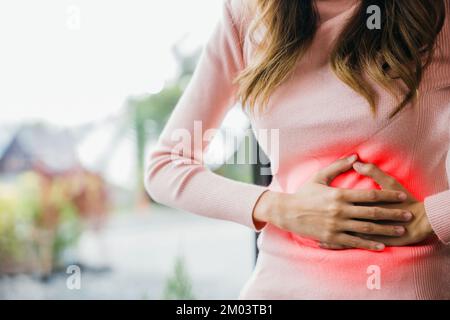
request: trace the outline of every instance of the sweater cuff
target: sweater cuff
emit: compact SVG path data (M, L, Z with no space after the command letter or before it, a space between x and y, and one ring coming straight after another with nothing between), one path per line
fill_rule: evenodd
M426 198L424 202L425 210L432 228L435 233L438 237L444 244L449 245L450 243L450 190L446 191Z
M249 206L245 209L246 213L244 216L244 221L238 221L242 224L250 228L256 232L260 232L266 227L258 228L255 224L253 217L253 212L256 205L260 198L268 189L264 187L255 185L251 185L251 188L248 188L245 192L240 195L242 198L240 203L247 203ZM240 199L235 199L238 201Z

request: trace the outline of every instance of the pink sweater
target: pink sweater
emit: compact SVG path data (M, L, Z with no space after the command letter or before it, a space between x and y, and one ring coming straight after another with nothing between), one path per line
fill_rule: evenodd
M268 225L263 229L258 242L261 253L252 276L242 291L240 298L251 299L450 299L450 195L446 164L450 143L450 28L448 17L438 40L438 49L432 63L426 72L418 103L414 106L410 105L390 120L387 116L397 103L389 94L377 87L380 96L378 117L373 118L367 102L338 79L331 70L328 61L332 43L355 7L350 5L350 0L318 1L322 20L316 37L309 51L298 65L292 77L276 90L272 96L266 113L258 115L247 113L254 129L278 129L280 137L279 154L273 154L265 141L260 141L277 170L269 189L293 194L313 174L337 159L356 152L363 161L374 163L396 178L419 199L424 201L427 215L436 235L417 245L406 247L389 247L379 253L356 249L337 251L319 249L315 242ZM177 128L193 134L195 121L201 121L203 131L219 127L225 114L236 102L236 87L231 81L250 61L253 47L248 38L248 27L251 18L242 7L245 0L225 0L222 19L215 29L204 50L195 73L162 134L157 147L151 156L146 176L146 188L153 199L164 204L209 217L233 221L254 229L252 211L259 197L267 188L233 181L216 175L203 166L201 155L208 144L195 144L188 150L177 150ZM361 188L374 187L373 182L352 171L335 180L333 186L349 188Z

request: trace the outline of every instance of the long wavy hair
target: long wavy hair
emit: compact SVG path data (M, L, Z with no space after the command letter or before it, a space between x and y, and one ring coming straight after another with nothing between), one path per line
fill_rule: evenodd
M423 77L423 73L433 54L437 37L445 22L445 0L359 0L360 3L354 14L343 29L330 56L330 64L337 77L366 99L375 115L377 97L371 81L380 85L398 98L398 104L391 116L395 115L418 96L418 90ZM254 34L262 25L265 31L264 40L257 43L256 58L234 80L239 85L238 94L243 104L254 110L257 104L262 107L266 106L273 91L289 77L299 59L301 59L311 44L316 33L319 18L314 0L253 0L252 10L255 16L250 26L251 36L254 40ZM381 29L370 30L367 26L367 8L376 4L381 10ZM403 87L400 97L394 89L394 82L399 80Z

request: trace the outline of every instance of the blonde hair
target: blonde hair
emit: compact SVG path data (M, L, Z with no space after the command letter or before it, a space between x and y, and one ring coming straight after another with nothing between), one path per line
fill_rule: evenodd
M376 94L369 81L373 80L394 95L393 80L400 80L406 90L398 105L391 115L392 117L417 97L419 87L422 80L424 69L430 60L434 50L436 39L445 21L445 0L362 0L356 13L344 28L336 43L330 58L331 66L336 76L367 100L374 114L376 110ZM252 38L260 26L265 27L264 41L258 42L254 61L243 70L235 80L239 87L238 94L243 104L253 110L258 103L264 108L274 90L290 76L298 60L302 58L312 42L317 30L318 14L313 0L255 0L252 9L256 16L249 27ZM366 25L367 18L366 9L375 3L382 9L382 28L378 30L370 30Z

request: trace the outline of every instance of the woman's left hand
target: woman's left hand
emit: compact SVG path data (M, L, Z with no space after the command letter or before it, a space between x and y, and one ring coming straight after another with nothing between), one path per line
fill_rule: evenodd
M419 201L394 178L390 176L373 164L365 164L357 161L353 166L356 172L367 177L371 178L383 189L403 191L408 194L408 200L398 204L381 205L381 207L403 209L412 213L414 218L410 222L403 224L406 229L406 233L400 237L372 236L363 235L366 238L383 243L388 246L406 246L418 243L424 240L434 233L426 215L424 203Z

